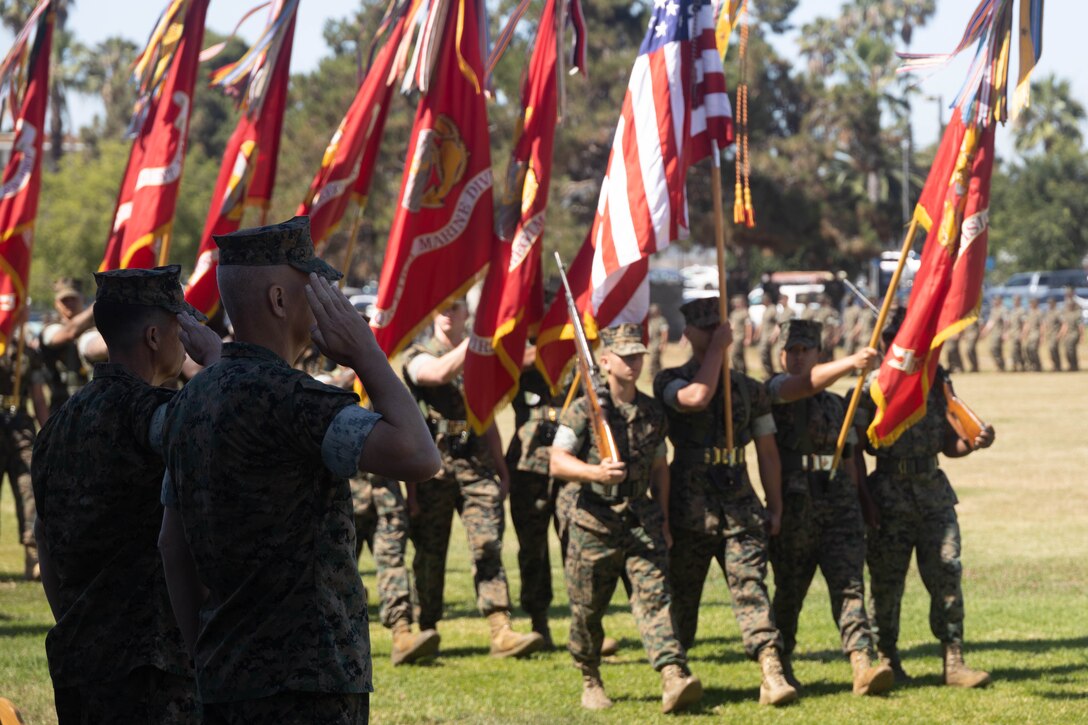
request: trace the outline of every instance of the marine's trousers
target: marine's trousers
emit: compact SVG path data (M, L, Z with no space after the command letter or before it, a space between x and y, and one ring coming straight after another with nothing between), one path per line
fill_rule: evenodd
M758 349L761 366L767 379L774 375L774 367L772 355L773 351L772 345L768 344L761 344Z
M1028 342L1024 345L1024 350L1028 369L1037 372L1042 370L1042 366L1040 354L1040 343L1038 338L1029 338Z
M787 495L784 504L781 533L770 541L770 558L773 568L775 584L773 607L775 622L781 631L786 655L794 652L799 618L807 592L817 568L823 573L829 591L832 617L839 628L844 653L871 650L872 637L864 602L864 560L865 546L863 522L853 485L847 482L849 489L838 491L823 499L797 493Z
M1060 345L1058 340L1053 340L1048 343L1048 350L1050 358L1052 362L1052 370L1059 373L1062 369L1062 362L1061 358Z
M1071 338L1064 341L1065 352L1067 367L1070 371L1075 371L1079 370L1078 353L1077 344L1079 341L1079 337L1067 332L1067 336Z
M1027 360L1024 351L1024 344L1017 338L1012 342L1011 359L1012 367L1014 371L1023 371L1027 370Z
M411 586L405 559L409 528L406 504L398 482L378 479L368 489L369 505L361 507L356 500L356 512L354 518L356 530L356 559L361 554L364 542L368 545L374 558L377 576L377 586L380 603L380 622L387 628L391 628L394 623L401 620L412 622ZM354 495L356 483L353 479L352 484Z
M590 530L572 521L569 532L569 548L565 564L565 573L571 609L571 626L568 648L577 663L593 667L600 665L600 651L604 636L602 622L622 572L626 572L632 586L630 599L633 615L650 662L657 671L670 664L686 665L686 655L676 636L671 615L671 603L668 579L668 557L661 527L652 532L641 526L614 531Z
M274 723L278 725L366 725L369 721L369 693L334 693L282 691L274 695L253 700L245 700L205 705L205 725L252 725L258 723Z
M670 572L673 594L673 618L681 645L687 649L694 645L702 592L711 560L716 558L724 573L731 597L733 610L740 630L746 654L754 660L766 645L782 648L782 640L774 621L770 599L766 585L767 561L767 540L762 528L754 526L728 538L675 528L672 532L674 543L670 551Z
M507 582L501 559L502 540L505 518L498 481L489 475L475 480L465 481L434 479L417 485L416 494L420 514L410 519L410 535L415 548L413 564L418 600L420 629L434 628L442 616L446 562L454 511L459 513L468 538L478 609L484 615L511 610Z
M120 679L81 686L55 689L55 707L59 725L81 725L85 723L166 723L181 725L202 723L201 706L196 684L192 678L169 673L150 666L142 666L136 668Z
M898 643L901 603L912 552L916 552L918 568L924 584L930 595L930 626L933 634L941 643L962 642L964 631L964 604L961 586L962 565L960 560L961 542L957 516L954 507L948 506L910 514L881 510L880 529L869 529L867 539L867 559L871 580L871 610L873 618L873 633L879 647L886 650L896 648Z
M999 334L995 332L996 338L996 343L991 345L990 350L991 356L996 366L999 371L1006 371L1006 363L1004 357Z
M523 610L530 615L545 615L553 599L553 592L548 539L548 530L555 517L557 486L551 486L547 475L526 471L511 470L511 482L510 501L511 516L519 544L518 559L521 581L520 604Z
M36 510L30 468L35 434L33 421L27 413L20 411L13 415L8 414L3 416L3 428L0 432L0 477L6 475L10 483L14 498L15 509L19 530L20 542L24 545L31 545L35 543L33 529L36 517Z

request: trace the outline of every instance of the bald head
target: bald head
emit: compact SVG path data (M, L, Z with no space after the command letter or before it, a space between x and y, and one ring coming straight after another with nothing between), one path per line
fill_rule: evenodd
M218 266L217 275L222 302L235 330L238 340L262 345L279 353L290 363L294 362L310 343L309 331L314 319L304 290L309 280L306 274L288 265L259 266L241 265Z

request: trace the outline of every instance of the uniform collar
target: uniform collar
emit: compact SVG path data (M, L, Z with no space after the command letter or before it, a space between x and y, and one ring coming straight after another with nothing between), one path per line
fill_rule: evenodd
M287 367L290 367L284 359L270 349L253 343L241 342L234 341L223 344L221 356L224 358L241 359L246 358L269 362L275 362Z
M101 362L95 364L93 368L93 379L106 378L114 378L125 377L142 382L146 384L146 382L140 378L128 368L123 365L118 363Z

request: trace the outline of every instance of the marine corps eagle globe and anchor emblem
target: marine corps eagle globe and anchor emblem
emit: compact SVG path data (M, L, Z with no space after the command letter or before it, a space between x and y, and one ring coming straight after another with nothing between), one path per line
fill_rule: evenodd
M462 179L467 169L468 161L468 149L456 124L446 115L439 113L433 126L420 132L412 159L402 205L414 214L424 208L442 208L449 193Z

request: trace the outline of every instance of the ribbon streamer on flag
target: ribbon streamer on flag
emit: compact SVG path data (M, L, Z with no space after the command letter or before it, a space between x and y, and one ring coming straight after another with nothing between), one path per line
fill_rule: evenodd
M184 162L186 144L208 0L172 0L156 25L149 42L137 60L135 74L139 82L140 95L136 103L132 126L136 134L115 209L114 219L100 271L124 268L148 268L167 261L170 234Z
M197 262L186 289L186 301L211 318L218 308L219 294L216 276L219 252L212 236L231 233L240 229L246 206L268 207L275 182L279 147L286 104L293 39L298 0L285 0L276 4L269 22L256 43L239 61L224 66L213 73L211 82L239 100L242 114L227 144L198 250Z
M522 114L518 124L513 152L508 166L505 190L498 207L497 240L481 295L464 369L467 418L479 434L491 426L495 413L507 404L517 390L525 347L531 328L537 326L543 313L543 285L541 271L541 248L544 231L559 101L557 66L559 61L558 33L561 5L570 4L572 12L580 14L579 0L546 0L522 92Z
M54 16L51 0L43 0L30 15L0 67L0 92L11 101L10 109L14 118L14 136L10 158L5 168L0 189L0 355L5 354L20 313L26 303L31 254L41 181L41 162L48 89L49 69Z
M710 155L714 142L720 150L732 142L732 113L716 43L713 13L710 5L688 0L654 4L646 36L637 55L622 106L593 224L583 250L570 266L570 281L580 309L591 314L601 328L625 322L643 323L649 306L647 274L649 256L676 240L686 238L688 231L686 181L689 166ZM546 315L538 341L538 364L550 385L557 386L574 352L564 300L558 298ZM587 246L590 270L583 282L582 266Z
M479 26L484 0L454 0L448 9L449 21L442 24L433 72L419 103L409 142L402 183L380 279L376 313L371 321L377 341L388 357L404 348L437 310L466 292L488 262L493 245L492 177Z
M325 150L321 165L296 213L310 216L312 240L320 251L340 223L353 197L363 208L372 181L393 89L401 46L412 12L399 15L386 43L376 56L350 106Z

